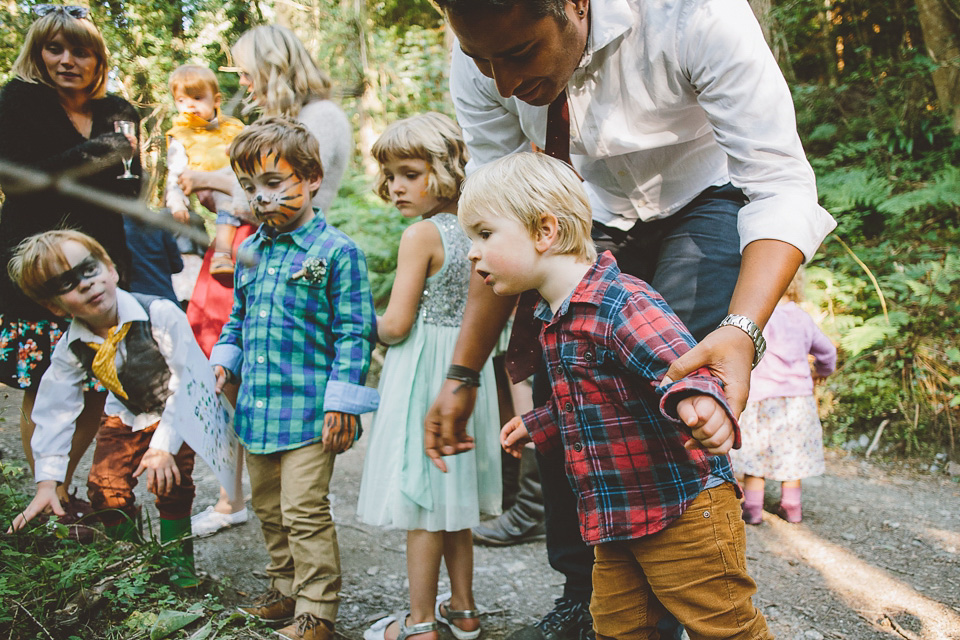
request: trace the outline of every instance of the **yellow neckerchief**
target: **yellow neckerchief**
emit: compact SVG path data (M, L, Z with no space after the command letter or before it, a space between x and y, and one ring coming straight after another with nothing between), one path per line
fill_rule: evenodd
M234 118L223 115L217 110L215 126L211 127L211 122L191 113L180 113L173 119L173 126L167 133L168 141L172 138L177 140L184 146L187 156L189 168L204 171L216 171L229 165L227 150L231 141L244 127L242 122Z
M92 363L92 369L94 374L105 387L119 397L129 399L119 380L116 365L116 355L119 342L124 339L131 326L129 322L118 328L114 326L108 330L108 334L103 343L86 342L96 353Z

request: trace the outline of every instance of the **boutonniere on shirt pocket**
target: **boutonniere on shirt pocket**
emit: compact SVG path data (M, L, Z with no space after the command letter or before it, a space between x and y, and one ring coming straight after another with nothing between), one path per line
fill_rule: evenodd
M327 272L327 260L320 258L306 258L303 262L300 270L295 273L291 276L291 280L303 279L312 284L320 284Z

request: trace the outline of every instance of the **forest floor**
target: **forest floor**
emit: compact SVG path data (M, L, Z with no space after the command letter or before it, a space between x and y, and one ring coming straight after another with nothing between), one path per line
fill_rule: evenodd
M908 640L960 640L960 478L941 473L930 474L925 466L868 460L840 451L829 451L826 475L804 481L804 521L794 526L767 512L761 525L746 527L749 570L759 586L755 600L777 638L795 640L904 638ZM358 639L373 620L408 606L403 531L369 527L356 519L355 509L365 453L365 438L339 458L331 487L341 552L343 576L342 601L337 628L339 637ZM500 639L519 627L536 622L562 592L562 576L549 568L543 541L505 548L475 547L475 595L483 616L484 639ZM197 567L224 586L228 605L266 590L266 553L255 517L244 524L196 541ZM4 460L23 460L16 419L20 393L4 389L0 391L0 447ZM218 483L206 465L198 461L195 477L198 489L194 512L216 501ZM89 451L76 475L82 496L91 456ZM776 504L779 487L768 486L768 507ZM141 503L153 503L141 488L137 488ZM453 638L445 629L442 637Z

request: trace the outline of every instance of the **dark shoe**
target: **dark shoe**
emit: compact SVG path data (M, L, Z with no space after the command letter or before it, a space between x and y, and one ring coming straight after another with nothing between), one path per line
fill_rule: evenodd
M334 636L333 625L331 622L324 620L309 613L303 613L297 616L293 623L276 631L277 636L290 640L333 640Z
M589 603L584 601L575 601L564 598L560 598L555 601L555 606L553 610L546 614L542 620L536 624L522 628L507 637L506 640L591 640L595 638L592 627L592 618L589 611Z
M271 589L255 598L250 604L237 606L237 610L244 614L267 621L285 621L294 617L296 600L293 596L285 596L275 589Z
M514 505L495 520L478 525L473 531L473 539L475 543L492 546L505 546L545 539L544 508L539 473L534 450L528 447L523 450L520 469L519 490Z

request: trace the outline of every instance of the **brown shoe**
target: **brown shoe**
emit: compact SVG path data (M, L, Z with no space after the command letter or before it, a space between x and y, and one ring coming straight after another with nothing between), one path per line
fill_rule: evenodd
M267 621L286 621L294 617L295 611L296 598L289 596L285 596L277 590L271 589L252 600L251 604L238 606L237 610L246 615L258 618Z
M315 616L309 613L304 613L297 615L293 623L275 632L278 636L292 640L333 640L334 636L333 623Z

